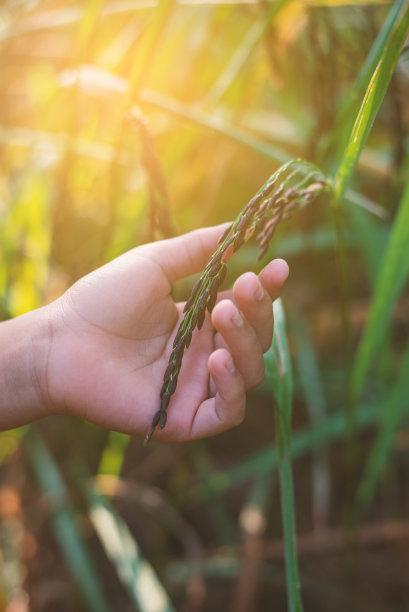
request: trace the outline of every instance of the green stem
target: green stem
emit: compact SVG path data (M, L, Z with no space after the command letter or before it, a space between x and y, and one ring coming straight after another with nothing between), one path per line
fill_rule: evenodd
M276 439L279 450L279 475L281 499L281 509L283 525L283 535L285 551L286 575L287 592L289 607L289 612L301 612L303 608L302 606L300 582L298 569L295 530L294 492L293 485L291 446L286 442L287 435L284 420L279 409L276 409Z

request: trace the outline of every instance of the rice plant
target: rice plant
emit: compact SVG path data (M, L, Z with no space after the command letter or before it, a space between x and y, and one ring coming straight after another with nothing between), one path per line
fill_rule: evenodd
M200 276L176 282L172 289L176 301L186 301L184 317L175 337L157 404L152 406L151 444L65 416L47 418L32 427L0 433L0 607L33 610L165 610L255 612L259 610L401 610L409 608L402 543L407 540L408 376L409 181L408 176L409 7L407 0L352 2L277 0L271 3L156 0L148 3L89 0L85 2L5 0L0 9L1 80L0 168L0 309L3 320L52 301L80 277L133 246L203 226L229 222L229 226ZM248 269L257 271L274 255L287 258L291 273L281 301L274 303L276 333L272 347L265 355L266 380L247 396L247 416L241 427L209 440L177 445L155 443L155 429L166 427L167 412L192 340L213 308L219 291Z

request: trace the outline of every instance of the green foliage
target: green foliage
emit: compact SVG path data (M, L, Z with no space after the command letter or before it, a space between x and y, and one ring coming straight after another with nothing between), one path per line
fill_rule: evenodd
M408 182L393 225L391 229L389 240L383 255L379 272L375 282L374 293L368 318L358 349L351 378L351 391L354 397L361 392L369 366L388 330L391 312L407 280L409 272L409 182Z
M27 437L25 447L28 452L41 487L48 497L53 501L53 513L52 520L54 531L71 571L74 575L89 610L108 612L109 609L100 579L96 572L87 547L80 532L73 507L69 500L69 494L59 470L48 451L39 433L33 427Z
M406 7L404 13L395 15L396 29L390 33L389 38L386 42L380 59L374 71L364 97L351 134L341 160L335 179L335 198L340 201L358 160L360 154L369 134L387 90L389 84L392 77L406 37L409 31L409 8Z
M173 608L167 594L152 568L143 557L138 546L125 522L117 514L106 498L99 493L97 486L88 495L90 517L108 557L114 566L119 578L129 593L138 610L153 610L157 612L173 612Z
M143 451L140 441L116 432L107 433L86 423L47 419L32 430L1 433L0 477L6 482L9 468L16 483L24 483L27 468L36 473L35 493L20 486L25 520L40 544L46 530L53 533L55 567L68 567L80 594L74 606L88 611L132 607L148 612L139 576L148 567L150 589L156 589L163 609L209 610L234 604L239 612L266 608L265 600L285 609L282 591L286 587L290 610L300 610L299 565L305 609L338 611L355 607L369 611L407 608L397 570L389 591L376 578L376 567L368 563L373 594L366 590L362 600L347 578L353 566L359 584L363 569L347 549L333 559L338 568L318 581L303 558L296 559L295 513L300 530L331 541L332 527L342 528L365 507L382 525L406 512L407 417L409 334L407 313L409 258L408 64L404 47L409 27L408 0L360 2L278 0L271 3L227 3L162 0L156 3L100 1L8 2L0 8L1 81L0 258L0 308L4 319L51 301L80 276L127 249L161 235L165 229L152 212L158 192L177 232L235 219L240 209L278 167L297 157L318 166L334 187L334 216L326 194L278 229L267 256L286 256L292 270L283 296L289 324L285 331L281 303L277 301L274 349L265 355L266 381L248 395L248 415L243 426L218 438L185 446L154 445ZM262 269L250 243L229 261L228 284L246 269ZM143 513L121 479L149 484L150 511ZM87 479L109 474L115 484L110 502ZM54 500L46 521L39 521L30 503L37 497ZM352 457L345 452L352 404L358 452ZM178 299L186 299L194 282L187 280L173 288ZM283 545L286 559L267 557L276 544ZM331 583L342 592L331 599L324 587ZM130 114L146 125L145 139ZM276 396L275 425L271 407L272 387ZM361 514L356 529L366 529L366 515ZM41 610L32 588L33 612ZM49 605L63 609L63 597ZM158 503L156 486L167 501ZM275 486L277 472L280 484L280 501ZM80 454L83 468L74 472ZM344 350L347 332L351 350Z

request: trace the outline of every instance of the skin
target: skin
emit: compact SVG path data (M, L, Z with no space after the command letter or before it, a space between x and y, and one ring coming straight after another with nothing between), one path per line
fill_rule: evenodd
M195 231L176 238L137 247L81 279L52 304L0 324L0 383L3 390L0 401L0 428L5 429L24 424L47 415L64 414L77 415L104 427L131 434L144 436L158 407L158 397L176 331L182 319L183 303L175 304L170 294L173 281L202 270L213 251L225 225ZM264 376L263 354L271 344L273 329L272 300L278 297L288 274L288 266L284 260L273 260L257 276L249 271L238 278L232 290L221 293L211 316L207 314L203 329L194 332L191 345L185 354L176 392L169 403L167 427L154 433L154 439L165 441L191 440L217 434L241 423L244 417L246 390L260 383Z

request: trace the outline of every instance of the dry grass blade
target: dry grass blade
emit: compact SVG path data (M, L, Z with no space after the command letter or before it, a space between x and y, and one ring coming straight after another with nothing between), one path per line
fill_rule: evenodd
M325 190L329 188L329 182L318 168L302 160L292 160L278 169L266 182L257 193L243 208L235 220L227 229L219 240L219 246L210 259L200 278L194 286L184 309L185 316L180 325L173 344L173 348L165 374L160 394L160 407L153 418L151 427L145 438L145 444L150 440L157 426L164 429L167 419L167 410L171 397L175 391L185 349L189 347L195 327L200 330L205 318L206 309L211 311L215 303L218 291L226 275L226 264L234 253L238 251L245 242L254 236L259 244L258 260L265 255L274 232L279 223L288 219L295 210L311 202Z

